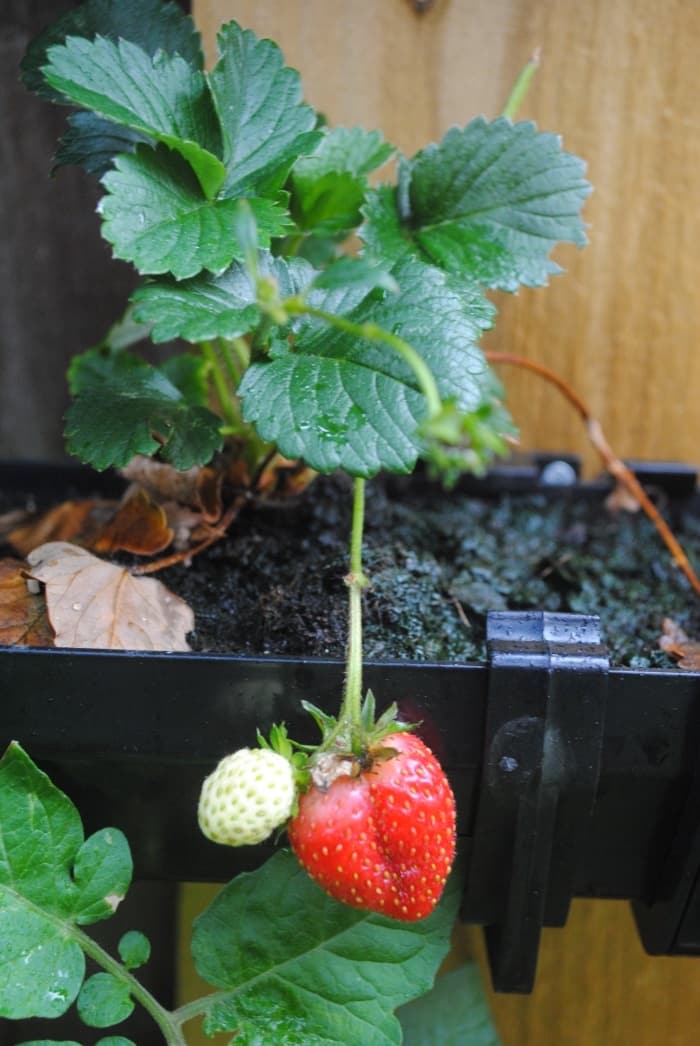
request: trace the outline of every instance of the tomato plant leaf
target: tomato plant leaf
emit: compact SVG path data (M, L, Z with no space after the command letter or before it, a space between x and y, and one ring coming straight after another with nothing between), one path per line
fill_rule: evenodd
M235 21L222 26L217 36L218 60L209 77L210 87L223 133L223 158L227 172L221 192L224 197L274 194L281 187L293 162L305 151L312 152L321 135L313 130L318 119L315 111L302 101L300 77L296 70L286 67L279 47L270 40L258 38L252 31L242 29Z
M442 1046L499 1046L500 1040L492 1021L487 999L478 967L475 962L470 962L438 976L431 991L399 1008L396 1014L403 1028L403 1046L433 1046L437 1041Z
M147 283L134 292L135 316L143 322L152 325L152 338L156 343L180 337L194 343L219 337L230 339L243 335L256 327L260 319L254 283L245 265L236 261L220 276L203 275L182 281L165 278ZM282 297L292 296L309 285L313 276L313 269L301 259L286 260L275 258L267 251L260 251L257 263L260 275L274 277Z
M35 765L18 744L12 742L0 761L0 948L3 976L0 980L0 1016L17 1019L33 1016L54 1017L64 1013L77 995L83 980L85 965L82 950L70 931L77 922L89 923L110 916L130 883L132 868L128 845L118 829L103 830L85 841L80 816L71 802Z
M115 41L120 38L136 43L151 56L160 50L168 54L179 54L196 68L201 69L205 63L200 38L191 19L174 0L119 0L119 4L106 0L88 0L61 15L31 42L21 65L23 82L31 90L54 101L67 101L64 97L46 82L42 70L47 61L47 53L50 47L64 43L68 37L94 38L98 34Z
M313 319L300 325L292 348L268 360L251 365L239 388L246 420L253 421L262 439L275 443L286 458L302 458L313 468L324 473L341 467L355 476L371 476L381 469L408 473L425 447L418 430L426 415L426 402L412 371L396 351L380 341L369 340L327 325L323 320ZM435 268L408 257L394 266L391 273L400 287L400 295L375 290L369 293L352 285L326 291L311 291L308 303L346 317L354 323L372 322L404 339L425 359L444 399L453 399L461 411L472 412L493 396L493 377L476 342L489 312L480 297L478 309L471 309L467 300L453 288L450 278Z
M232 199L207 200L187 162L160 145L155 150L141 144L133 154L124 153L115 158L114 167L101 179L108 193L100 203L103 236L112 244L114 257L133 262L140 273L157 275L169 272L179 279L192 277L204 269L217 273L225 270L233 258L242 254L235 235L237 201ZM268 246L271 238L284 235L290 227L284 194L274 199L252 198L248 200L257 222L261 245Z
M326 133L314 153L297 161L292 170L290 180L292 214L300 228L313 231L317 235L338 235L352 230L360 222L360 211L367 185L367 175L388 160L394 152L393 146L385 142L378 131L368 132L359 127L349 128L338 127Z
M81 1020L89 1027L104 1028L119 1023L127 1018L133 1012L134 1003L124 982L109 973L99 972L86 979L77 998L77 1009Z
M145 964L150 959L151 947L149 939L142 932L131 930L122 936L118 944L118 949L121 960L128 969L135 969Z
M65 432L69 451L100 470L110 466L123 467L137 454L151 455L158 451L163 459L182 470L208 462L222 444L220 418L206 407L199 405L199 380L194 373L173 375L183 383L181 391L163 371L125 352L111 353L105 350L90 350L71 365L71 389L77 397L67 411Z
M449 949L449 938L459 900L457 877L452 880L438 909L428 918L415 923L403 923L342 905L330 898L304 873L291 853L281 850L256 872L242 875L229 883L195 923L192 945L196 968L205 980L219 989L204 1021L207 1033L238 1029L236 1042L248 1046L264 1041L284 1042L292 1046L344 1046L349 1042L362 1042L364 1046L389 1046L401 1042L401 1029L392 1011L405 1000L429 989L440 961Z
M492 288L514 291L519 285L538 286L546 284L550 274L561 271L548 255L559 241L584 246L586 238L580 210L591 189L584 177L585 165L580 159L563 151L557 135L538 132L533 122L514 123L503 117L490 122L479 116L463 128L451 128L439 144L422 149L402 170L398 189L393 195L400 233L422 257L456 275ZM388 248L390 254L400 247L396 227L392 231L385 211L380 212L383 228L371 228L378 214L370 215L365 235L382 257L386 232L391 231Z

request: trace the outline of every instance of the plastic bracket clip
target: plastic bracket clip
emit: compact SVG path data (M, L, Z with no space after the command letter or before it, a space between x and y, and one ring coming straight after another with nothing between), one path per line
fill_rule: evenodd
M487 631L490 665L485 734L485 750L462 917L466 922L483 923L493 983L498 992L529 992L533 988L542 925L563 926L566 920L599 779L607 685L608 657L600 641L599 619L591 616L542 612L501 612L488 614Z

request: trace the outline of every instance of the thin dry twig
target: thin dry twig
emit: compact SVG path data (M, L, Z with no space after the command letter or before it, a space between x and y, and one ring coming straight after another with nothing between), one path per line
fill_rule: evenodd
M225 536L228 529L249 499L249 492L237 496L233 501L216 525L210 528L210 532L205 539L196 545L148 563L131 568L131 573L135 575L151 574L189 560Z
M607 471L621 484L639 504L652 522L666 545L674 561L683 572L696 594L700 595L700 581L683 549L668 525L646 493L634 474L615 454L607 441L601 425L593 416L584 402L565 380L544 365L515 354L492 351L488 351L484 354L489 362L499 364L511 364L533 372L557 388L579 413L585 425L590 441L599 454Z

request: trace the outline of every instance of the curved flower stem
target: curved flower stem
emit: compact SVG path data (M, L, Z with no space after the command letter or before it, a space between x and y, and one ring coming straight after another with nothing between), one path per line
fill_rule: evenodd
M512 364L531 371L555 386L576 409L584 422L590 441L598 452L606 469L629 493L640 506L654 525L668 549L674 561L684 574L696 594L700 595L700 581L682 547L632 471L618 458L608 443L600 424L591 414L586 404L570 387L565 380L545 366L518 355L487 350L485 356L490 363Z
M309 305L301 299L291 298L286 300L281 304L286 312L296 314L307 314L323 320L330 325L360 338L387 344L402 357L412 370L422 393L426 397L429 419L437 416L442 408L442 400L434 376L422 357L410 344L397 335L372 322L355 323L346 318Z

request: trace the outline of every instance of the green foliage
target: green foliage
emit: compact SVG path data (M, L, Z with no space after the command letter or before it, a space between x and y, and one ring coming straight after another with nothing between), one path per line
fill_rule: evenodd
M397 1014L403 1030L403 1046L434 1046L438 1043L442 1046L499 1046L500 1042L492 1021L478 968L475 962L470 962L438 977L431 991L401 1007Z
M197 971L206 981L220 989L207 1009L205 1028L209 1033L239 1029L236 1042L244 1046L273 1041L293 1046L342 1046L357 1042L367 1046L387 1046L401 1042L401 1029L392 1011L410 995L429 989L437 966L446 952L459 898L458 883L452 883L436 913L418 923L400 924L387 918L346 907L332 900L307 876L290 853L281 850L257 872L240 876L227 886L195 924L192 946Z
M381 469L409 473L424 447L418 430L425 415L425 401L412 370L391 345L313 320L302 319L292 351L250 366L239 389L246 419L253 422L263 439L277 444L285 457L301 457L320 472L341 468L354 475L371 476ZM396 264L391 274L401 289L400 293L369 291L357 282L309 293L309 304L339 316L356 326L371 324L399 336L418 350L430 368L443 398L453 398L463 412L479 409L490 373L476 342L487 313L482 306L474 313L441 271L409 258Z
M230 21L217 34L218 57L211 72L203 72L202 46L191 22L173 3L89 0L44 32L30 47L22 67L26 84L49 98L79 106L55 157L56 167L73 162L100 176L105 193L99 205L103 234L116 256L150 279L134 293L136 329L129 322L121 343L103 342L101 349L125 348L149 333L155 343L182 337L194 344L241 341L233 351L220 344L227 369L219 371L211 347L201 349L210 366L197 374L197 395L179 386L173 371L138 368L132 360L112 361L100 391L95 381L69 410L66 431L69 449L99 468L125 462L130 453L155 454L179 467L205 461L221 445L207 395L214 390L229 432L251 436L251 446L274 443L286 457L301 457L321 472L341 468L361 477L382 469L409 472L421 456L448 479L463 469L482 469L513 431L496 382L475 342L495 312L483 289L542 285L558 268L549 255L558 241L586 242L579 211L588 191L581 161L562 150L555 135L538 133L534 124L479 118L397 164L396 183L370 188L369 177L396 155L378 132L357 128L330 128L303 99L299 74L287 66L277 45ZM343 241L359 230L365 244L358 258L345 254Z
M81 1019L87 1026L100 1028L109 1027L126 1019L133 1012L134 1004L129 991L129 986L110 973L101 972L93 975L84 982L77 1000L77 1011Z
M184 281L165 278L145 284L134 293L135 315L141 322L153 325L152 338L157 343L180 337L194 343L217 338L233 339L254 330L261 320L255 281L242 263L236 261L220 276L203 275ZM308 263L300 259L273 258L268 251L260 251L257 261L259 275L273 278L281 294L286 297L297 294L310 283L313 273Z
M369 132L356 128L334 128L323 137L313 155L299 159L292 170L290 185L292 193L291 207L294 218L300 229L312 229L316 235L338 236L350 232L360 223L360 211L368 184L367 176L391 157L394 151L391 145L383 141L379 132Z
M370 218L365 236L379 258L394 257L403 237L419 255L460 278L489 287L515 292L519 285L538 286L546 283L549 274L561 271L548 255L559 240L584 246L586 239L579 212L590 189L583 176L584 164L577 158L562 151L556 135L538 133L533 122L513 123L504 117L490 122L479 116L463 129L452 128L438 145L429 145L402 167L398 190L393 201L396 214L381 212L379 226Z
M196 68L202 68L204 59L199 36L191 19L174 0L117 0L88 0L81 5L73 7L49 26L31 42L21 65L23 81L29 89L54 101L67 102L66 98L48 83L43 72L49 48L64 43L68 37L93 38L98 34L116 42L120 38L136 44L152 56L161 50L167 54L179 54Z
M275 194L281 187L292 164L299 156L312 151L320 136L313 130L317 118L313 109L301 101L301 86L298 72L284 66L282 53L272 41L258 39L255 34L231 22L220 30L217 40L220 57L210 77L212 95L221 123L223 138L223 156L226 172L223 193L226 197Z
M78 927L109 917L125 894L131 881L132 865L127 841L117 829L104 829L85 840L79 816L69 799L39 770L17 744L11 744L0 762L0 963L4 971L0 984L0 1016L14 1019L61 1016L76 998L83 982L85 963Z
M121 959L127 969L135 969L145 964L150 959L151 946L147 937L139 931L132 930L124 934L118 943L118 950Z

